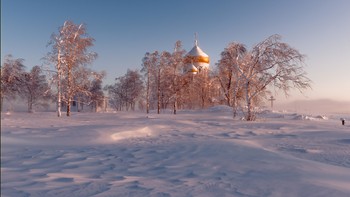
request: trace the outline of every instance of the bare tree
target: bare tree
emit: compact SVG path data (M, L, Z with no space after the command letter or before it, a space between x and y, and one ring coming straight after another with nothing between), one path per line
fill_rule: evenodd
M255 115L253 110L254 102L259 101L259 96L263 96L271 85L272 86L283 91L287 96L290 89L295 88L301 91L310 88L310 79L306 77L306 73L303 69L304 57L299 51L289 46L288 44L281 42L281 36L277 35L273 35L253 47L252 51L245 53L245 56L231 56L231 60L232 62L236 61L236 64L232 64L238 74L236 74L242 82L247 108L246 120L250 121L255 119Z
M145 73L146 95L146 110L148 114L151 106L157 108L157 114L162 109L168 108L169 104L173 104L173 111L175 115L178 107L178 103L183 101L181 93L183 92L182 90L185 85L183 84L188 84L188 80L183 80L186 78L183 74L183 61L185 52L182 48L181 40L175 43L174 53L170 53L166 51L161 52L155 51L152 53L146 53L142 61L143 62L141 71Z
M104 99L104 94L102 88L102 81L105 76L106 75L104 71L100 72L97 72L83 66L79 66L73 71L75 77L73 81L74 86L74 92L77 92L74 96L74 101L77 107L78 112L79 111L83 110L84 105L91 106L91 110L95 110L95 112L97 111L97 107L102 105L102 103ZM66 95L63 95L63 100L65 100ZM67 86L63 83L63 87ZM80 105L80 110L79 108Z
M165 98L166 95L169 99L169 96L170 83L167 78L169 71L168 69L170 65L170 61L171 55L168 51L163 51L160 55L156 65L156 74L157 94L157 113L159 114L161 108L165 108L164 103Z
M90 95L89 99L91 104L92 104L92 108L96 109L95 110L96 113L98 106L101 106L105 99L103 90L102 85L102 79L105 77L106 73L104 72L99 73L93 72L95 77L91 82L89 89Z
M146 112L148 115L149 111L149 105L150 107L149 100L150 84L151 66L151 56L149 52L146 52L146 53L142 60L142 67L141 72L145 72L146 78Z
M92 62L97 56L97 54L93 52L88 52L87 49L93 45L94 39L87 35L85 26L83 24L77 25L70 21L66 21L63 26L59 28L59 34L52 34L50 43L48 44L52 46L52 51L47 55L47 59L56 64L56 68L59 76L59 84L63 78L67 88L64 89L64 93L66 96L67 112L67 116L70 116L71 110L71 103L74 95L77 94L74 82L75 76L73 75L77 72L73 72L77 67L85 65ZM60 84L58 89L61 89ZM61 77L63 75L66 77Z
M108 85L103 89L107 90L109 98L109 102L113 108L114 108L119 111L121 111L123 106L123 99L122 86L120 82L117 82L113 85Z
M216 77L218 80L222 90L223 90L226 100L228 106L232 106L233 110L233 117L236 117L237 113L238 101L242 99L242 90L243 92L242 83L242 75L238 70L241 66L240 64L242 59L243 59L247 52L246 47L242 44L234 42L228 45L221 54L221 58L217 64L217 68L218 72L217 71Z
M116 78L116 82L114 85L110 85L105 88L108 92L112 106L118 110L122 110L124 106L126 110L135 110L135 106L137 102L137 101L140 97L144 88L142 78L141 80L141 75L138 70L129 70L129 68L127 72L124 76Z
M23 73L23 74L21 82L20 94L21 96L27 98L28 112L33 112L33 106L41 104L42 105L46 105L43 102L47 101L50 97L51 93L50 88L47 82L46 77L46 76L42 74L42 69L38 66L34 66L31 70L30 72Z
M150 110L151 96L153 95L151 95L153 91L151 90L156 87L154 86L153 85L155 80L151 80L154 79L156 76L156 69L159 59L159 52L157 51L155 51L152 53L147 52L142 60L142 67L141 72L144 72L146 76L145 78L146 82L146 113L148 114Z
M122 81L123 82L123 86L125 89L125 101L129 108L129 105L132 110L136 109L135 108L135 105L137 100L140 96L144 87L143 86L143 82L141 79L141 75L138 70L129 70L129 68L125 76Z
M1 67L1 111L3 107L3 101L6 99L15 99L21 89L21 85L23 78L22 79L23 74L25 71L25 67L23 64L24 60L20 58L16 59L14 59L12 55L7 55L3 64Z
M182 78L182 74L183 66L184 56L186 52L183 48L182 50L182 45L181 41L176 41L174 49L174 52L172 53L171 64L170 62L171 68L172 69L169 69L171 73L172 84L172 88L173 108L173 113L175 114L177 113L178 103L178 99L180 96L180 91L182 87L182 82L183 82Z

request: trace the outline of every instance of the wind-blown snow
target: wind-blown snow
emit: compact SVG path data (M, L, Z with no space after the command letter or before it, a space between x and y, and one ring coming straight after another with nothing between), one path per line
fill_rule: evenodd
M77 113L70 117L57 118L56 113L46 112L29 114L23 113L1 114L1 196L147 196L350 196L350 127L348 122L342 127L339 117L350 121L349 115L317 116L307 116L298 114L263 112L257 122L248 122L232 119L232 111L229 107L219 106L207 110L189 111L181 111L176 115L169 114L119 113Z

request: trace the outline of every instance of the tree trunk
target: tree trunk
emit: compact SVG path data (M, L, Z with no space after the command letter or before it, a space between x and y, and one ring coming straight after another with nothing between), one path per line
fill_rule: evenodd
M27 102L28 106L28 113L32 113L33 112L32 109L32 99L29 95L28 102L27 100L28 104Z
M201 98L201 102L202 100L201 104L201 108L204 109L205 105L205 87L204 89L203 84L201 90L202 90L201 95L202 93Z
M157 104L157 113L160 114L161 102L161 98L160 91L161 93L160 88L160 78L161 80L160 73L160 69L158 69L158 77L157 81L158 79L157 84L158 84L157 87L158 85L157 90L157 101L158 99Z
M226 96L227 102L227 106L231 106L231 98L229 97L231 97L228 93Z
M254 120L252 119L252 115L251 106L252 108L251 103L251 99L249 95L249 82L250 81L246 82L246 94L247 110L247 118L246 116L247 121L250 121Z
M173 109L173 113L176 114L177 112L177 92L175 92L175 95Z
M233 101L232 107L233 109L233 117L234 119L237 115L237 106L236 99L234 96Z
M3 106L4 97L1 95L1 99L0 103L1 101L0 108L0 112L2 112Z
M60 58L60 51L59 49L58 56L57 73L58 78L57 85L57 95L58 93L57 98L58 96L57 101L57 116L60 117L61 117L61 75Z
M247 101L247 121L252 121L253 119L251 108L251 100L250 97Z
M59 76L58 83L58 91L57 106L57 116L60 117L61 117L61 89L60 91L61 87L60 82L60 78Z
M71 67L69 67L68 70L68 82L67 87L68 91L68 95L67 110L67 114L65 115L70 116L71 112L71 108L72 94L72 81L71 77L72 79L71 72Z
M233 112L233 117L234 119L237 115L237 87L236 89L237 85L237 83L235 87L234 85L233 95L232 99L233 98L232 104Z
M147 76L147 84L146 99L146 113L149 114L149 110L150 104L149 97L150 81L150 72L148 67Z
M69 96L67 104L67 109L66 116L70 116L71 111L70 107L71 109L71 100Z
M177 91L178 93L177 89L177 85L176 78L177 80L176 73L176 69L177 67L175 63L175 65L173 75L173 90L174 96L173 111L174 116L177 112L176 113L177 109Z
M229 84L227 86L227 92L226 96L227 100L227 105L230 106L231 106L231 98L232 98L231 94L230 90L231 92L232 77L232 75L230 75L229 80Z

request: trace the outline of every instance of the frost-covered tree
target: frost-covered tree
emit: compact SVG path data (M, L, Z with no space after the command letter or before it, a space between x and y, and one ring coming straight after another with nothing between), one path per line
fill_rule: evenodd
M20 95L26 99L27 100L28 112L33 112L33 106L38 105L46 105L46 101L50 98L51 94L51 92L50 88L46 79L46 76L42 74L42 69L38 66L34 66L31 70L30 72L26 72L22 74L21 86L20 91Z
M170 84L171 84L167 77L169 76L169 70L167 69L170 65L170 61L171 55L168 51L163 51L160 55L156 65L156 74L157 94L157 113L159 114L161 108L165 108L165 104L169 97Z
M238 86L239 88L243 88L243 95L245 99L247 110L246 120L250 121L255 119L254 106L260 99L262 95L263 97L271 86L278 90L282 90L287 96L292 87L302 91L310 87L311 80L307 78L306 73L303 68L305 57L297 50L293 48L286 43L281 42L281 36L277 35L273 35L254 46L251 51L246 51L241 55L237 55L228 53L228 61L232 67L233 66ZM235 43L231 46L240 46L240 44Z
M15 99L21 89L21 85L23 78L23 74L25 71L25 67L23 64L23 59L19 58L15 59L12 55L6 55L5 58L3 65L1 67L1 111L3 107L3 101L6 99Z
M159 53L158 51L154 51L153 53L146 52L146 53L142 60L142 67L141 72L145 73L146 94L146 113L148 114L150 110L151 100L152 96L151 94L156 91L153 91L155 88L154 84L155 80L152 80L155 78L156 74L156 67L158 63L159 59Z
M117 81L117 85L116 89L119 90L119 95L121 100L124 105L126 110L130 110L128 109L134 110L135 108L136 102L137 100L140 96L142 92L143 88L143 82L141 78L141 75L138 70L132 70L128 69L127 73L123 76L116 79Z
M237 69L240 68L240 63L244 56L246 55L247 51L246 47L242 44L234 42L228 45L221 54L221 58L216 65L217 65L216 79L219 81L220 86L223 91L226 102L228 106L232 106L233 110L233 116L236 117L237 113L238 101L243 98L242 91L243 91L242 84L242 77L241 73L239 73Z
M116 81L116 83L112 85L108 85L104 88L108 93L109 100L109 104L115 109L119 111L121 111L123 107L124 103L123 104L123 99L122 88L120 82Z
M142 78L142 77L138 70L129 70L129 68L127 72L124 76L116 78L116 82L114 85L110 85L105 88L108 92L109 97L111 104L114 108L118 110L122 110L124 108L127 110L132 109L130 110L134 110L138 99L141 97L143 89L144 89Z
M183 82L182 77L183 64L184 56L186 52L183 48L182 50L182 45L181 41L176 41L174 49L174 52L172 53L169 71L170 71L170 76L172 80L172 88L173 108L173 113L175 114L177 113L178 103L178 98L182 96L180 95Z
M105 75L104 71L100 72L96 72L91 69L84 66L79 66L74 69L73 74L75 76L72 82L74 85L73 91L76 92L73 99L77 107L78 111L83 110L83 106L86 105L91 106L91 109L96 111L98 106L102 103L104 97L102 90L102 81ZM62 97L65 102L68 96L65 94L63 94ZM63 82L62 87L66 87L67 84Z
M149 97L150 91L150 84L151 66L151 56L149 52L146 52L144 57L142 59L142 67L141 72L145 73L144 76L145 74L144 80L145 78L146 92L146 99L145 97L146 103L146 111L147 115L149 113L149 109L150 105L149 103L150 95Z
M102 86L103 80L102 80L105 76L106 75L105 72L100 72L102 73L96 73L95 75L96 77L92 81L89 89L90 93L90 97L89 99L92 105L92 108L96 111L99 106L102 106L102 102L103 103L105 98Z
M209 74L209 70L202 70L201 72L197 74L195 81L197 85L196 84L196 88L194 92L198 97L197 98L197 102L200 108L202 108L202 109L210 105L211 99L210 91L212 82L211 76Z
M67 116L70 116L71 108L71 103L75 95L79 93L80 88L76 88L77 83L75 83L76 76L74 76L80 72L74 72L79 70L79 66L84 66L89 63L90 63L97 57L96 53L87 51L89 47L93 46L94 39L88 35L84 24L77 25L70 21L66 21L63 26L59 28L59 32L56 34L52 34L51 39L48 45L52 46L52 51L48 54L46 58L50 61L55 63L55 67L57 71L58 77L58 82L67 85L63 88L58 84L58 91L62 90L66 98L65 102L67 106ZM58 101L58 107L60 107L60 101ZM58 100L60 100L61 96L58 96Z
M174 93L173 90L174 66L173 55L167 51L163 51L160 53L156 51L152 53L147 53L143 59L143 65L142 72L145 72L146 76L146 94L147 110L149 114L149 108L150 104L155 104L157 109L157 113L159 114L161 109L167 108L167 105L170 103Z
M215 99L214 100L212 94L214 86L213 80L209 70L203 68L198 74L194 74L189 72L183 73L181 80L181 86L179 102L182 108L192 109L201 108L202 109L211 105Z
M246 65L247 69L244 73L243 70L239 70L243 76L245 87L245 94L247 105L247 120L251 120L254 119L252 112L251 114L252 106L251 102L254 98L265 91L270 86L272 86L279 90L283 91L287 96L291 89L297 89L302 92L302 91L311 87L311 80L306 75L306 73L303 68L305 55L303 55L297 50L293 48L286 43L281 42L281 36L277 35L273 35L271 36L255 46L244 62Z

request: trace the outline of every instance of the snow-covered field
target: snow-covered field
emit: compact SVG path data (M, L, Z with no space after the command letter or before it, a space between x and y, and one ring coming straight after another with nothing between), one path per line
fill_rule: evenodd
M270 112L262 113L258 121L250 122L232 119L231 109L219 106L207 110L181 111L177 115L167 114L152 114L119 112L115 113L73 113L72 117L57 118L54 112L21 113L1 114L1 196L83 196L213 196L343 196L350 197L350 115L341 115L349 121L343 127L338 116L304 116L299 114Z

